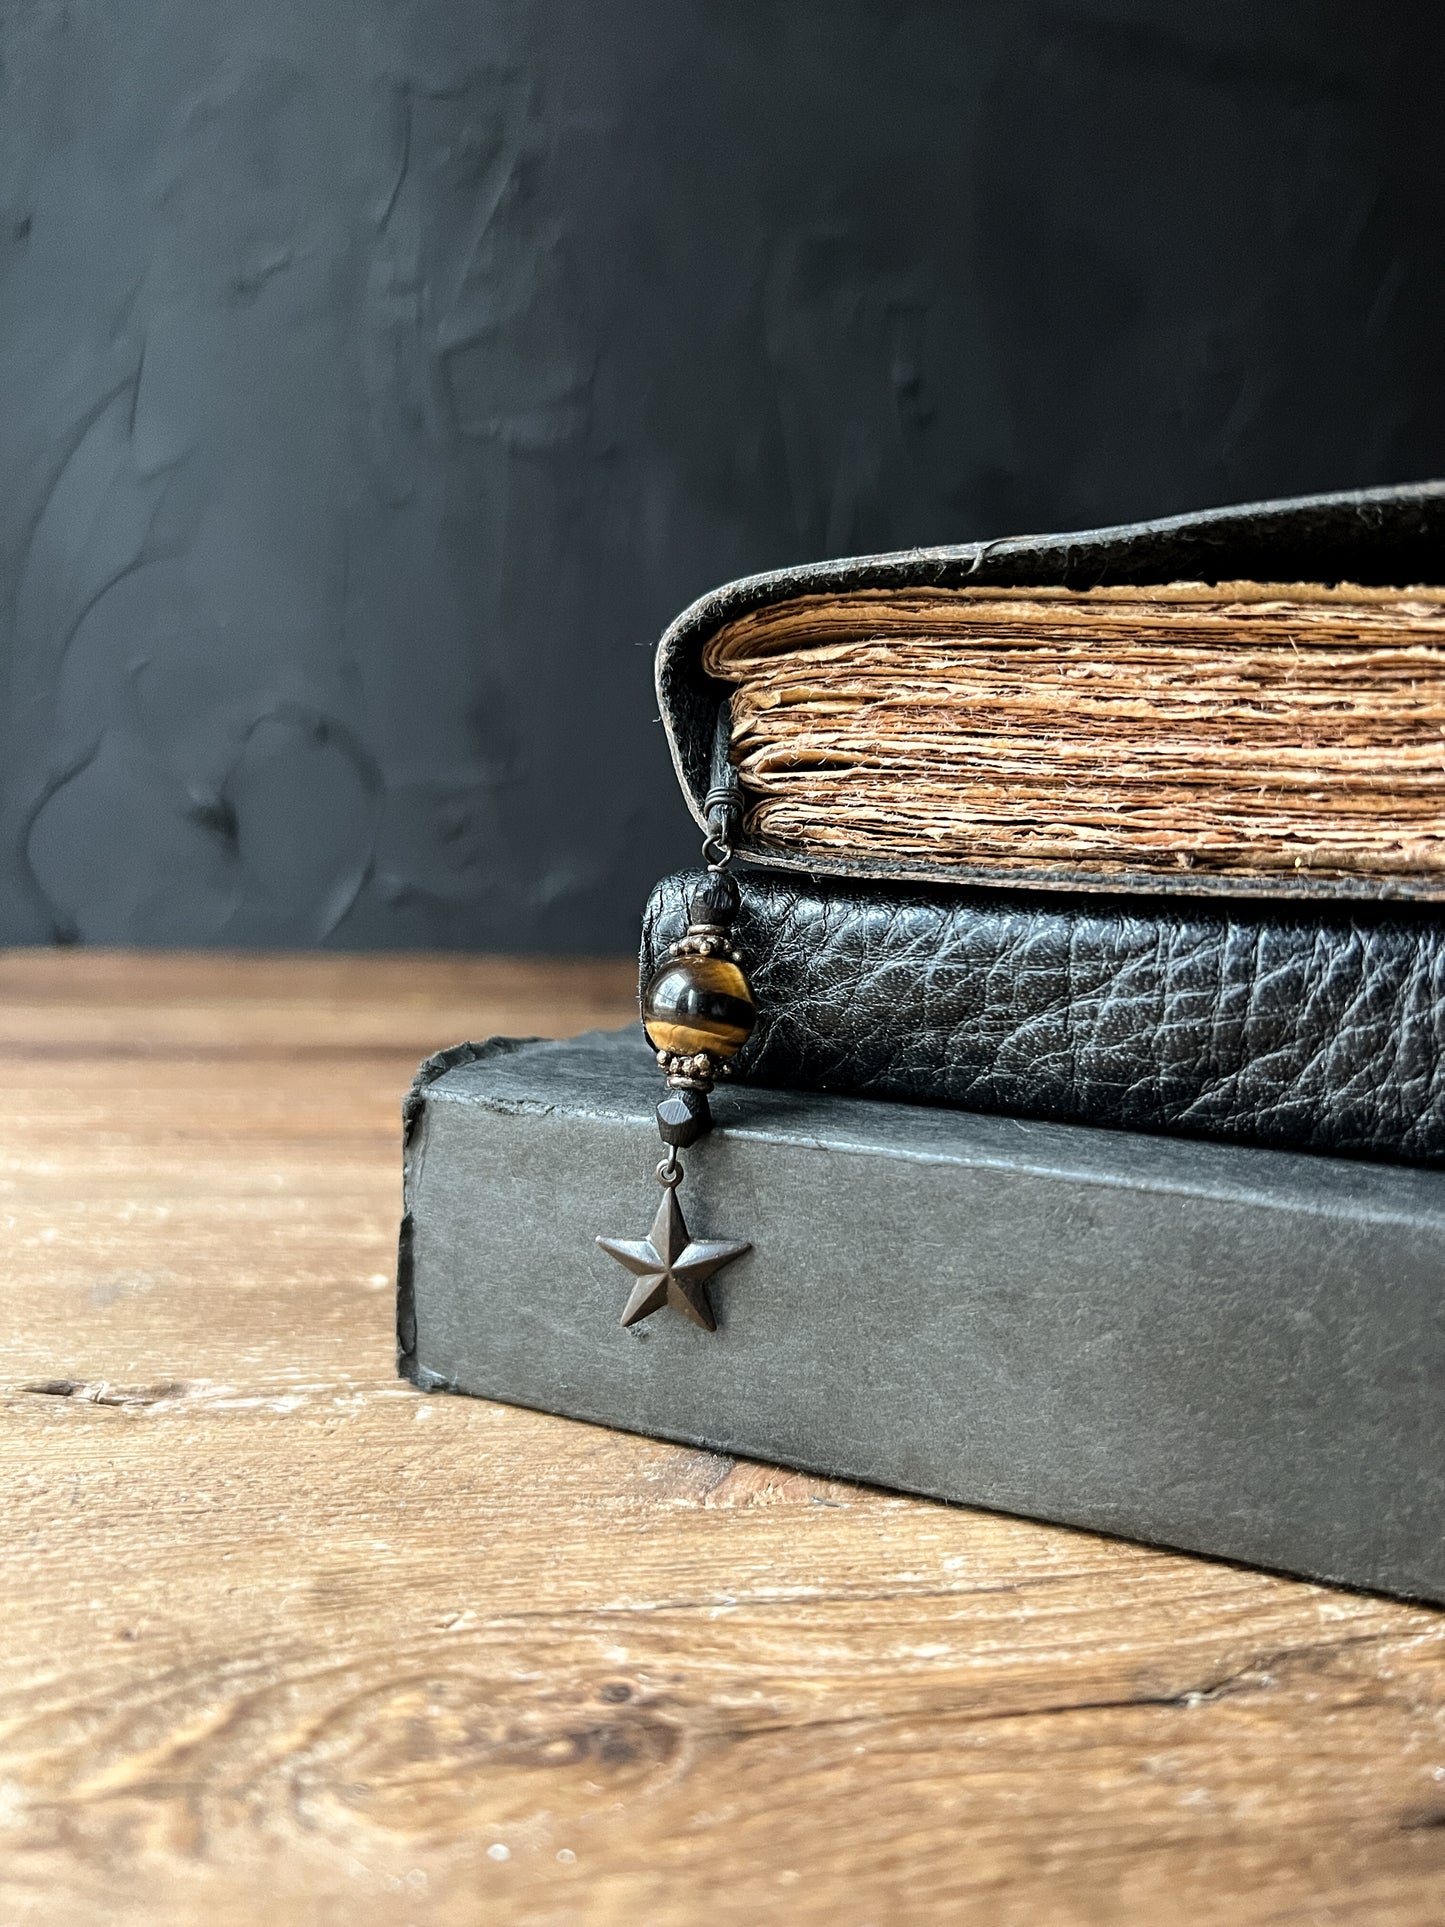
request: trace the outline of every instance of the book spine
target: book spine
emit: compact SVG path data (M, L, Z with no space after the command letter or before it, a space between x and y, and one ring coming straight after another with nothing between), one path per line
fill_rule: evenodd
M1445 914L1411 908L1312 911L1299 905L1044 897L1012 892L930 890L754 872L741 876L742 906L736 928L759 1004L759 1025L736 1070L750 1082L946 1105L966 1110L1434 1166L1445 1166ZM644 978L684 928L687 876L660 883L645 912L642 960Z
M464 1391L703 1447L1445 1602L1445 1464L1439 1449L1440 1388L1445 1372L1439 1253L1445 1238L1445 1177L1433 1173L782 1091L718 1091L719 1121L689 1174L688 1221L706 1235L745 1229L753 1242L711 1288L714 1331L667 1306L641 1324L621 1323L630 1281L595 1238L636 1221L639 1176L655 1146L655 1069L634 1031L490 1050L429 1082L421 1093L409 1178L412 1343L403 1368L421 1389Z

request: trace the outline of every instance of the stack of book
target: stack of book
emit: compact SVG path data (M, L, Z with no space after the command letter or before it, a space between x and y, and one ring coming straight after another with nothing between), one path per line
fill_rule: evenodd
M1445 484L1221 510L1123 529L827 563L732 583L685 612L659 650L658 691L680 781L700 825L721 783L741 792L739 944L760 1012L711 1136L691 1155L693 1235L751 1241L715 1296L721 1329L602 1330L608 1271L581 1251L585 1230L612 1230L650 1123L647 1055L631 1040L476 1052L433 1065L416 1091L403 1287L403 1364L414 1377L792 1463L1400 1592L1445 1598L1445 1173ZM644 917L644 982L683 935L696 874L661 883ZM541 1256L524 1171L545 1162L558 1232Z

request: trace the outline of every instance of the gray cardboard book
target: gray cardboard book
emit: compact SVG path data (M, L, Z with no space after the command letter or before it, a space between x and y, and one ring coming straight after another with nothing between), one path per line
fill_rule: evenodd
M1441 1424L1445 1409L1445 1174L752 1086L715 1095L716 1131L689 1152L681 1202L694 1237L751 1241L708 1285L718 1328L710 1334L669 1308L627 1329L618 1320L634 1280L595 1243L596 1234L641 1240L657 1207L656 1065L637 1032L550 1043L500 1040L450 1051L424 1065L407 1105L406 1198L398 1285L401 1370L423 1388L473 1393L732 1453L1405 1595L1445 1601Z

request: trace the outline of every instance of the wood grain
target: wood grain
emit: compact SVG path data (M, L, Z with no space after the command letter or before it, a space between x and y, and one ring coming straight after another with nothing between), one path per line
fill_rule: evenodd
M6 1114L0 1156L4 1631L0 1660L0 1919L11 1923L540 1923L1173 1923L1439 1922L1445 1890L1445 1622L1437 1613L1035 1525L838 1486L466 1399L418 1396L392 1377L390 1287L398 1182L397 1107L415 1057L470 1030L558 1031L631 1016L626 967L440 961L140 959L67 953L0 958Z

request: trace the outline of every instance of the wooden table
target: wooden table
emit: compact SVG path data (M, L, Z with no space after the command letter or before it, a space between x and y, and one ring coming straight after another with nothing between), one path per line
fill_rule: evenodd
M8 1923L400 1924L751 1923L1430 1923L1445 1919L1445 1622L1436 1613L1031 1524L838 1486L458 1397L420 1396L393 1377L391 1304L401 1095L417 1058L466 1034L564 1032L631 1016L629 965L333 958L235 960L68 952L0 957L5 1331L0 1919Z

